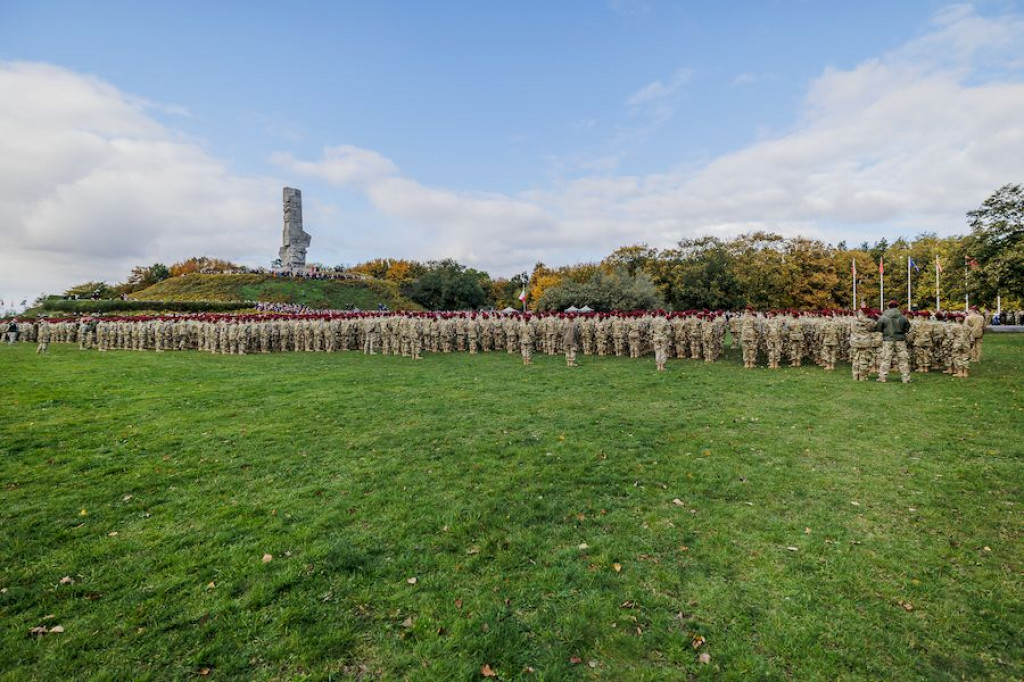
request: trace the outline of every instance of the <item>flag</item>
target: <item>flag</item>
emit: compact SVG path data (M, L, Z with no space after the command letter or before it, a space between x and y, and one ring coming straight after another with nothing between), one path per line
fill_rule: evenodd
M938 257L936 256L935 260L936 266L937 271L941 274L943 270Z
M909 258L908 261L910 267L913 267L916 272L920 272L920 269L916 262L915 262L913 258Z
M978 262L974 258L969 256L965 256L965 265L969 266L972 270L980 268Z
M855 259L851 259L851 272L853 277L856 278L856 263Z
M879 267L879 272L880 274L884 274L884 260L880 258Z
M521 302L525 302L526 300L526 292L525 288L524 288L518 298Z

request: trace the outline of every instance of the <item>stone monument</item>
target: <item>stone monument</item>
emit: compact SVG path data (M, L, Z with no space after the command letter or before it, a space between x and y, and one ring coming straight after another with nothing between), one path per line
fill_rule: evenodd
M306 253L311 241L311 235L303 230L301 190L285 187L283 191L283 205L284 221L282 245L279 251L279 257L283 268L289 270L300 270L306 267Z

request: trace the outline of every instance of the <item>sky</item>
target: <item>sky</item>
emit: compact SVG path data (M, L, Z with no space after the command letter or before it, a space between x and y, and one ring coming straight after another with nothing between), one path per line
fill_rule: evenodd
M934 232L942 236L968 233L965 214L1004 184L1024 182L1024 5L1008 0L955 4L930 0L732 0L728 2L637 0L520 0L516 2L379 0L134 3L0 0L0 298L6 306L87 281L123 282L131 267L204 255L264 267L276 258L282 235L282 187L302 190L310 262L344 266L379 257L431 260L450 257L496 276L601 259L620 246L643 243L660 248L703 235L729 237L759 229L849 244Z

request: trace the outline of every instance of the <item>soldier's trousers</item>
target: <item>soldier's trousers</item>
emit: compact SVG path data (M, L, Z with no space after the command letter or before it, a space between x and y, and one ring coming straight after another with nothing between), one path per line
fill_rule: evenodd
M884 381L888 375L895 354L901 376L904 381L909 381L910 377L910 361L906 343L905 341L883 341L880 357L879 380Z

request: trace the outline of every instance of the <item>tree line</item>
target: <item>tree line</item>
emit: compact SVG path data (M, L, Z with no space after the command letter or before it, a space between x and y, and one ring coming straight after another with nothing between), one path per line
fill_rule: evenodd
M710 236L682 240L672 248L656 249L642 243L620 247L599 262L552 267L538 262L531 271L503 279L448 259L423 262L403 259L377 258L346 269L396 284L403 295L430 310L522 307L520 296L525 292L527 306L540 311L587 305L596 310L665 309L738 309L750 304L758 309L854 308L853 291L856 278L857 305L878 306L884 274L885 299L895 298L908 307L934 308L938 296L943 309L962 309L968 296L971 302L993 307L999 295L1004 307L1021 307L1024 302L1024 186L1008 184L995 191L978 209L968 212L969 235L942 237L926 232L913 238L835 245L803 237L786 237L769 231L753 231L728 240ZM168 277L206 270L230 271L244 269L227 261L202 257L188 259L168 267L158 263L134 268L125 283L112 287L100 282L88 282L64 293L83 298L112 298L139 290ZM913 297L906 302L908 267Z

